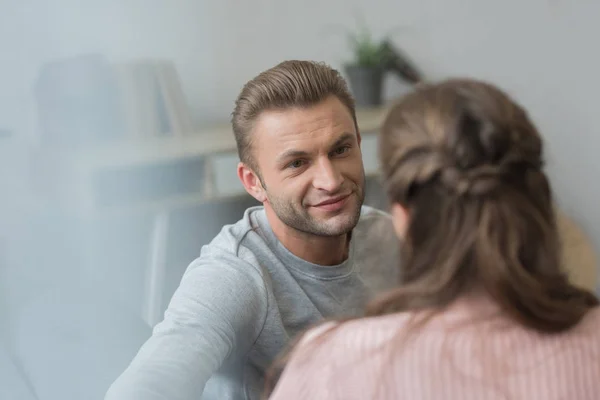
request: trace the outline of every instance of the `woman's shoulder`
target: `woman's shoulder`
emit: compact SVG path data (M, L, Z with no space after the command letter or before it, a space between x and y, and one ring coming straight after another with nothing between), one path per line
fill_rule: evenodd
M588 312L577 327L574 329L592 332L600 337L600 306L596 306L588 311Z
M393 339L398 338L417 329L419 341L427 341L447 338L452 334L459 334L463 338L482 335L493 341L498 338L506 335L536 337L540 336L514 322L501 317L508 325L498 324L498 319L480 320L456 307L433 315L423 312L404 312L380 316L359 318L345 321L329 321L309 330L300 342L300 347L304 348L308 346L317 351L329 352L338 350L343 353L349 350L362 352L377 348ZM578 337L582 334L587 337L600 338L600 307L592 308L581 322L565 334ZM494 329L502 326L504 329Z
M370 347L374 347L406 330L417 314L409 312L380 316L366 317L343 321L330 321L313 328L308 331L300 342L300 346L314 346L330 350L335 348L342 349L350 347L354 349L361 349L365 350Z

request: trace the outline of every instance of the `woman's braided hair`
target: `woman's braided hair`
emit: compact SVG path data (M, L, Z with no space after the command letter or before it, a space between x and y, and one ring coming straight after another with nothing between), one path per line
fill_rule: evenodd
M542 139L524 110L505 93L491 84L467 79L453 79L436 84L421 85L392 108L383 126L380 139L380 157L382 174L390 202L402 205L408 212L409 222L402 249L402 265L403 285L370 306L369 313L375 315L391 311L424 308L441 308L472 288L482 289L491 295L507 313L524 325L543 331L562 331L576 324L597 300L593 294L571 285L560 266L560 242L555 221L550 185L543 170Z

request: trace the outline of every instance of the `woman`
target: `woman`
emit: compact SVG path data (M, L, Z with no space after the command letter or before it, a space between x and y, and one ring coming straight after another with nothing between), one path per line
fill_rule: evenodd
M396 231L403 244L401 285L369 306L365 318L325 324L308 332L290 354L289 362L270 398L275 399L597 399L600 395L600 313L596 296L571 284L560 268L560 248L549 182L542 169L542 139L523 109L495 86L472 80L449 80L441 83L423 86L407 96L391 110L383 126L380 141L380 159Z

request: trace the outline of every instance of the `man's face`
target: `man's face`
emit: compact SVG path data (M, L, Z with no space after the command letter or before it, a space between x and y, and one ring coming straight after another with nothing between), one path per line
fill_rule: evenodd
M258 117L253 130L253 152L264 186L264 206L272 211L285 225L303 233L320 236L338 236L350 232L357 224L364 199L364 172L360 147L360 139L349 110L333 96L315 106L308 108L296 108L280 111L265 111Z

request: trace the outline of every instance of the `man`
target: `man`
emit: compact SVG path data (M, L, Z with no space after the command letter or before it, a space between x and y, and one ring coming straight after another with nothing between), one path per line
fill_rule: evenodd
M358 315L370 297L396 281L398 264L396 241L388 214L363 206L365 179L353 100L343 79L338 72L322 64L304 61L286 61L262 73L245 85L237 100L232 120L240 158L238 175L247 192L264 205L247 210L242 220L223 229L188 268L161 322L127 369L109 389L107 400L194 399L258 399L262 391L265 371L292 337L324 318Z

